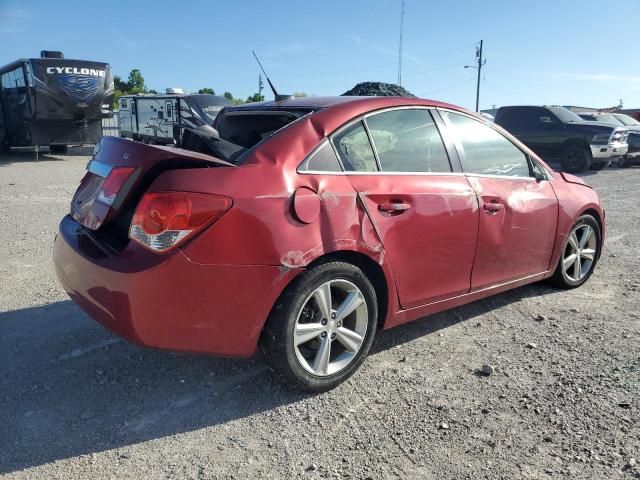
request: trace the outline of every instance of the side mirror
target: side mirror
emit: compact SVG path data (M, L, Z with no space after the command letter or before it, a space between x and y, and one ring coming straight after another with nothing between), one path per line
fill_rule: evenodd
M547 179L545 175L541 172L536 169L534 169L533 174L533 176L538 183Z

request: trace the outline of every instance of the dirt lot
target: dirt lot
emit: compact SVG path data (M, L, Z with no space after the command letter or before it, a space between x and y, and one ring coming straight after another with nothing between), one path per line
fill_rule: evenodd
M27 153L0 160L0 477L18 479L283 478L435 478L578 478L585 479L640 478L640 418L640 247L640 169L606 170L587 177L601 194L607 211L608 236L603 256L592 279L581 288L565 293L540 284L526 287L379 334L372 354L352 380L329 393L316 396L292 392L275 383L259 357L244 361L157 352L129 345L103 330L64 296L53 275L50 249L57 225L84 170L88 156L44 157L37 165ZM496 367L494 376L480 376L478 371L485 362Z

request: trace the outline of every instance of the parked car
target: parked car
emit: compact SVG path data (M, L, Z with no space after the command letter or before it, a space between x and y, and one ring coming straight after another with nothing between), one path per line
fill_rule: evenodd
M622 125L628 128L629 132L627 140L628 146L627 153L621 157L617 157L616 166L623 167L627 167L635 163L640 162L640 122L629 116L624 114L593 112L581 112L577 114L583 119L589 121L594 121L618 126Z
M585 121L567 108L556 106L509 106L500 108L496 115L495 122L510 132L544 159L560 161L563 170L572 173L579 173L588 169L599 170L607 167L613 158L626 155L628 147L626 142L627 130L624 126L617 127L604 123Z
M624 162L621 166L626 167L640 163L640 121L626 114L614 113L613 116L629 129L628 143L629 147L628 151L624 158Z
M590 277L601 254L606 220L597 193L576 176L552 171L537 155L505 130L457 106L414 98L380 97L312 97L224 108L216 119L217 136L210 141L236 145L234 149L217 148L222 159L186 150L149 145L109 136L102 140L72 200L70 214L62 218L53 248L55 271L66 292L92 317L123 338L150 347L248 358L260 347L278 376L305 390L324 392L351 376L363 361L379 328L385 329L545 278L562 288L579 287Z

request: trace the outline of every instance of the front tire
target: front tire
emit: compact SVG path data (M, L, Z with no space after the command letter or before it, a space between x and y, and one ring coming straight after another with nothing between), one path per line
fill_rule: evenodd
M582 146L576 145L569 145L563 149L561 160L561 166L564 171L570 173L578 173L586 171L591 166L592 158L591 151Z
M573 227L564 245L555 273L550 281L559 288L570 289L578 287L587 281L592 274L599 258L601 249L601 230L599 224L593 216L587 214L580 217Z
M260 343L260 348L277 376L292 386L311 392L322 392L332 389L350 377L364 361L374 338L378 320L377 297L371 282L357 266L343 262L331 262L312 267L300 275L284 292L276 303L264 328Z

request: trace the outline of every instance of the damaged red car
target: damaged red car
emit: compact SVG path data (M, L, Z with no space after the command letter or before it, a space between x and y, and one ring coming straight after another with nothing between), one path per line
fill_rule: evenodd
M504 130L457 106L422 99L383 97L340 97L293 99L224 108L210 131L190 133L190 150L146 145L109 136L100 142L72 201L70 213L62 219L53 249L57 276L70 297L96 320L123 338L148 347L248 358L260 347L278 376L299 387L313 391L328 390L348 378L363 362L378 331L529 283L547 279L562 288L578 287L590 277L601 253L605 231L604 214L596 192L577 177L553 171L529 149Z

